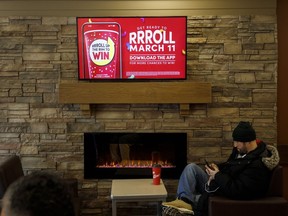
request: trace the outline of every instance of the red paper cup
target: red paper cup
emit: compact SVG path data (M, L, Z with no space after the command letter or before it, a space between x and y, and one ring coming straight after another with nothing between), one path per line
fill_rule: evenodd
M159 185L160 184L161 174L161 165L157 164L154 164L152 167L153 180L153 184L155 185Z

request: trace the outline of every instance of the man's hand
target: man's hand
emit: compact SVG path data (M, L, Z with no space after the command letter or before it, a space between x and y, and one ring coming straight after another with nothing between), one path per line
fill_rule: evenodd
M206 172L209 176L209 182L214 179L214 178L217 172L218 174L219 170L219 169L217 165L213 163L211 164L210 165L211 168L210 168L206 165L205 164Z

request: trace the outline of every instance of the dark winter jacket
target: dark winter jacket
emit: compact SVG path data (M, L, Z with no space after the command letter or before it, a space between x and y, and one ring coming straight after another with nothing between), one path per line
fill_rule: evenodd
M257 141L258 147L254 150L250 152L243 158L236 159L237 151L235 147L232 152L229 158L225 163L219 165L220 172L216 174L214 179L210 184L211 188L218 188L216 192L217 195L222 195L229 198L234 199L253 199L265 196L269 185L270 180L271 170L276 167L279 162L279 157L277 149L275 147L268 145L261 141Z
M249 152L244 158L236 159L238 152L236 148L234 148L227 162L218 165L220 171L216 174L214 180L210 181L209 191L217 191L214 193L203 193L197 205L193 207L195 216L201 216L208 215L208 200L210 195L220 195L232 199L242 199L246 200L259 198L260 197L264 197L267 192L272 171L278 164L280 160L276 147L270 145L266 145L264 142L257 140L258 147L253 151Z

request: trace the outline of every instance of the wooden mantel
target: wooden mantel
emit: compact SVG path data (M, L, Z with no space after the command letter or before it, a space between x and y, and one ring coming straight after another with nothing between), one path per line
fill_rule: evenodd
M59 88L59 103L80 104L83 110L90 110L90 104L143 104L147 103L162 104L180 104L180 113L183 114L189 112L189 104L199 103L197 104L206 103L211 103L211 84L204 82L180 81L174 82L96 82L60 83Z

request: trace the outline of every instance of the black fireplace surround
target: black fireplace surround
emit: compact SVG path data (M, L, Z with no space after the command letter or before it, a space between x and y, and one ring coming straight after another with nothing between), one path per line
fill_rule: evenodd
M128 133L97 132L93 133L84 133L84 179L118 179L141 178L152 178L152 164L160 164L162 167L161 174L161 178L165 179L178 179L187 162L187 133Z

